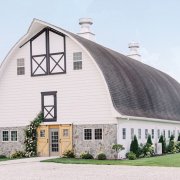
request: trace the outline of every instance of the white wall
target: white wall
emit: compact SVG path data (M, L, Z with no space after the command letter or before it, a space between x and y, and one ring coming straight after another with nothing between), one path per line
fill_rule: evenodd
M30 45L29 43L17 50L11 58L0 80L0 127L16 126L20 126L29 124L29 121L33 120L36 115L41 109L41 92L48 91L57 91L57 115L58 123L65 123L84 124L88 123L93 124L114 123L117 121L112 118L111 108L106 87L96 67L88 55L77 44L67 37L66 40L66 46L67 72L66 74L32 77L30 75ZM78 52L81 51L83 55L83 70L73 70L73 52ZM17 58L25 58L25 75L17 76L17 68L16 64Z
M172 133L174 129L175 131L175 140L177 140L178 134L179 131L180 133L180 123L178 124L163 122L155 122L144 120L145 121L139 120L129 120L119 119L118 122L118 143L123 145L125 148L125 150L121 152L121 156L124 156L127 151L128 153L130 149L131 139L131 128L134 128L134 133L137 137L138 138L138 129L141 129L141 139L138 139L138 141L139 145L140 143L144 144L148 141L147 140L145 137L145 129L148 129L148 134L152 135L152 130L153 128L155 133L154 135L154 139L152 139L152 141L154 144L158 142L159 138L158 140L157 130L160 129L160 134L164 133L163 132L164 129L166 133L166 137L167 143L169 139L168 136L168 130L172 131L170 132ZM125 128L126 128L126 139L123 139L122 133L122 129Z

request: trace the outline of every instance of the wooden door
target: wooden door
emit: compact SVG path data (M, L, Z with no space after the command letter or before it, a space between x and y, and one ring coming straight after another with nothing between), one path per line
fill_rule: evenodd
M61 125L59 126L60 138L60 156L62 156L64 152L68 150L72 150L72 126L71 124L67 124L65 125Z
M37 152L38 156L49 156L49 126L47 125L42 125L38 127L37 131L38 135L37 144Z

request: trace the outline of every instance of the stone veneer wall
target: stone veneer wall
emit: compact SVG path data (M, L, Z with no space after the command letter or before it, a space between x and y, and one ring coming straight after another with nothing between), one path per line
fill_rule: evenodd
M117 125L115 124L107 124L99 125L101 124L98 124L94 125L73 125L73 147L76 154L78 157L83 152L88 152L94 156L96 158L99 153L105 153L108 159L113 159L115 158L115 154L113 149L112 151L112 145L117 143ZM95 129L102 128L103 136L102 140L95 140L94 137L94 131L92 131L92 140L86 140L82 139L84 138L83 130L86 128Z
M0 155L4 155L9 156L15 152L16 151L24 151L25 146L24 145L24 139L25 135L24 130L26 127L0 127ZM2 131L5 131L3 130L9 131L9 141L7 142L3 142L2 139ZM10 139L11 141L10 132L11 131L13 130L17 131L17 140L16 142L12 141L11 143Z

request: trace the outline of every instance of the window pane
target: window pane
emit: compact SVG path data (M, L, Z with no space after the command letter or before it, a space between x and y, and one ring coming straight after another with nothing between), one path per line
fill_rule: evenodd
M25 67L17 67L17 75L24 75L25 73Z
M69 136L69 132L68 129L63 129L63 135L64 137L68 137Z
M158 138L160 138L160 129L158 129L157 132Z
M21 59L17 59L17 65L18 67L23 66L24 66L24 59L22 57Z
M102 138L102 129L95 129L95 139L98 140L98 139L101 140Z
M9 141L9 133L10 132L6 131L1 132L4 134L2 134L3 136L3 141Z
M84 129L84 140L91 140L92 138L92 129Z
M122 135L123 139L126 139L126 128L123 128L122 131Z
M40 130L40 136L41 138L45 137L45 130Z
M82 61L76 61L78 62L74 62L73 65L74 70L78 70L82 69Z
M154 139L154 129L152 129L152 139Z
M11 141L17 141L17 131L11 131Z
M147 140L148 136L148 129L145 129L145 137Z
M141 139L141 129L138 129L138 139Z
M135 138L134 137L134 128L131 128L131 139Z
M170 138L171 134L169 129L168 132L168 138Z
M73 59L74 61L81 60L82 60L82 52L76 52L74 53L73 54Z

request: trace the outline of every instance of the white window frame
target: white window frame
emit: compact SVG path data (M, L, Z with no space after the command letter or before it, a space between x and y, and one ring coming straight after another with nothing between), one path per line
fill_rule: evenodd
M91 128L83 128L83 140L86 141L92 141L94 139L93 136L93 129ZM85 139L85 131L86 129L90 129L91 131L91 139Z
M140 127L138 130L138 139L141 139L141 136L142 132Z
M122 128L122 139L125 140L126 138L127 131L126 128Z
M151 134L152 132L151 136L153 140L155 137L155 130L153 129L151 129Z
M18 132L17 130L11 130L10 133L10 137L9 137L11 142L18 142ZM16 131L17 133L17 140L16 141L12 141L11 137L11 133L14 131Z
M23 58L18 58L16 64L17 62L17 76L25 75L25 59ZM18 68L24 68L24 73L22 74L18 74ZM18 65L18 61L21 60L23 60L23 65Z
M10 140L9 134L9 130L2 130L2 134L1 132L2 136L2 142L9 142ZM6 131L8 132L8 141L4 141L3 138L3 132Z
M149 134L148 133L148 129L145 129L145 139L147 139Z
M82 56L82 52L73 52L73 69L73 70L77 71L75 70L82 70L83 68ZM75 63L77 62L81 62L81 68L77 69L74 68L75 67L74 64ZM80 53L81 55L81 59L75 59L74 57L76 53Z
M133 141L135 133L134 128L131 128L131 138Z
M103 128L94 128L93 132L94 131L93 133L94 135L94 140L97 141L102 141L103 139ZM101 129L102 135L102 139L95 139L95 130L97 129Z

